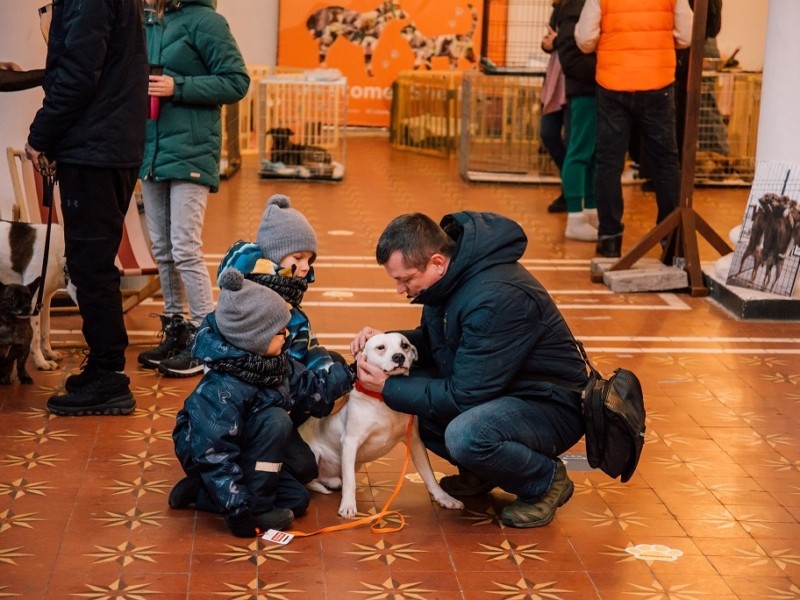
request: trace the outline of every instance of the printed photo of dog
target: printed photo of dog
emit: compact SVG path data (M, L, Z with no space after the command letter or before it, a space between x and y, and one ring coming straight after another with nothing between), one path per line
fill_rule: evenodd
M398 2L386 1L374 10L363 12L347 9L341 6L329 6L315 11L307 20L306 25L314 39L318 41L318 53L320 66L326 65L328 51L340 36L363 49L366 73L370 76L374 75L372 67L372 58L382 33L390 21L406 19L406 14Z
M38 370L57 370L61 354L51 349L50 334L50 303L57 290L66 289L76 304L74 287L68 280L64 250L64 235L62 226L52 224L47 270L44 280L43 304L40 314L31 317L32 338L30 346L30 352ZM6 284L12 283L28 285L41 275L42 263L44 254L47 225L5 221L0 220L0 280ZM35 294L31 301L32 308L36 300Z
M326 494L341 487L342 497L338 513L341 517L351 518L357 515L355 474L361 465L380 458L388 453L401 441L405 442L410 416L391 409L381 400L354 389L342 409L332 415L321 419L311 418L300 427L299 432L316 456L320 477L308 484L309 489ZM368 340L363 351L367 361L393 376L407 376L411 365L417 356L416 350L402 334L396 333L376 334ZM436 481L425 446L420 439L415 418L410 445L413 463L431 495L441 506L451 509L463 509L463 503L447 494Z

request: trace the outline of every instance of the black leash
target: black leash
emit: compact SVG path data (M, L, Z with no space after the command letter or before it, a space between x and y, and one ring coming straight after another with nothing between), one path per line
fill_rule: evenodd
M55 165L49 162L44 154L40 154L37 169L41 175L43 180L43 194L42 203L48 210L47 226L41 275L37 298L32 314L34 316L39 314L43 305L43 298L49 253L52 223L52 216L54 200L55 174Z

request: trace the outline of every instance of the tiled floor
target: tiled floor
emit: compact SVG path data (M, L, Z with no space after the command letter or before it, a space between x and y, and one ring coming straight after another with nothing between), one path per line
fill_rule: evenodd
M520 221L530 238L525 264L550 289L574 331L602 370L625 364L642 376L649 411L646 448L636 476L626 485L587 469L579 444L566 460L577 491L550 526L537 530L504 529L495 517L510 497L501 492L471 501L465 511L447 511L432 504L420 482L409 476L392 507L403 512L407 525L399 533L375 535L367 527L294 540L287 546L231 537L218 516L168 509L165 496L182 473L173 456L171 434L175 413L197 380L163 379L136 367L135 355L154 336L158 299L141 304L126 315L132 344L127 361L138 408L132 416L61 418L48 415L43 403L81 363L79 321L75 313L61 312L53 319L54 338L67 353L57 372L35 372L35 385L2 388L0 409L0 597L64 599L226 598L235 599L617 599L800 599L800 322L741 322L710 300L681 293L614 294L588 277L593 245L563 240L564 216L547 214L545 208L557 192L554 186L467 184L458 177L456 162L392 150L384 137L359 135L348 139L347 175L341 184L258 180L253 156L210 202L206 228L206 252L212 271L230 242L254 237L264 200L273 192L287 193L312 222L320 237L317 277L303 304L322 343L343 352L352 334L365 324L386 328L414 326L419 312L394 293L390 281L373 260L374 245L386 221L400 212L422 210L436 217L457 209L496 210ZM365 514L380 510L399 477L403 447L359 473L359 509ZM697 189L694 206L723 237L742 217L747 189ZM654 219L654 196L626 186L626 248L645 233ZM295 523L304 532L337 523L338 496L314 496L309 514ZM701 242L703 260L715 260L713 249ZM437 472L451 472L449 465L434 459Z

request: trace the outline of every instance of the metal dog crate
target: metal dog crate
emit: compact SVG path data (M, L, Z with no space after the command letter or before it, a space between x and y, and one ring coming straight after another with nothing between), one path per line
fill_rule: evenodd
M464 180L475 181L554 183L560 182L558 171L541 142L540 133L541 106L540 95L543 76L489 76L478 73L465 73L462 86L462 108L459 159L459 171Z
M484 73L491 75L511 75L540 74L544 72L549 57L541 48L541 41L546 32L553 6L552 0L484 0L482 23L482 55L480 63Z
M339 181L344 175L346 140L347 85L344 77L331 80L316 80L313 70L265 77L259 84L259 175L263 178L325 180Z
M755 160L762 77L760 72L713 71L704 73L702 79L695 174L695 183L713 185L736 185L749 186L753 180L755 168Z
M439 156L449 157L455 155L457 150L460 122L462 73L458 71L401 71L396 80L392 99L390 141L393 147Z

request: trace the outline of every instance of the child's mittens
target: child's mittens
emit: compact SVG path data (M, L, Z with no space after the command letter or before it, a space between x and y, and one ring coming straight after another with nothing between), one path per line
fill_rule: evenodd
M236 537L253 537L258 535L258 525L254 516L248 508L235 513L225 515L224 519L227 526Z

